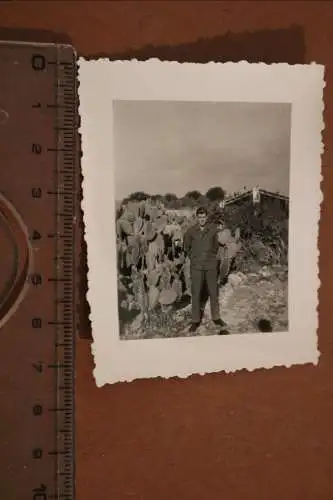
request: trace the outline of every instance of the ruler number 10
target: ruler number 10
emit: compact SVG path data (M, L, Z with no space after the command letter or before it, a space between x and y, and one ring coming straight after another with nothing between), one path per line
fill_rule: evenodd
M46 60L44 56L40 54L33 54L31 58L31 65L33 70L36 71L43 71L46 67Z
M35 500L47 500L46 487L43 483L39 488L35 488L33 491L33 495L32 499Z

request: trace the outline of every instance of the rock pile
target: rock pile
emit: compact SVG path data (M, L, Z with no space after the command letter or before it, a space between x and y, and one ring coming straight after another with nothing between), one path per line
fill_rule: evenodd
M226 284L221 288L220 297L220 306L221 316L227 324L229 334L250 333L272 331L288 331L288 270L286 266L270 266L264 266L258 272L246 274L239 272L231 273ZM191 319L191 304L183 308L168 314L165 318L159 313L147 323L143 331L135 321L127 325L124 334L124 338L159 338L185 336L190 336L188 331ZM205 307L202 323L195 335L216 335L219 331L211 321L209 301Z

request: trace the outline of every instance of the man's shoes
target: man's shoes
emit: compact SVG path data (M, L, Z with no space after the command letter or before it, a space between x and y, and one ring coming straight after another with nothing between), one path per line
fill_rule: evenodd
M218 319L213 321L215 325L219 327L224 328L227 326L225 322L221 319Z
M215 325L219 327L220 329L218 333L218 335L229 335L229 331L227 329L227 325L222 319L218 319L218 320L213 321Z
M199 328L200 324L201 323L192 323L191 328L190 326L189 332L194 333Z

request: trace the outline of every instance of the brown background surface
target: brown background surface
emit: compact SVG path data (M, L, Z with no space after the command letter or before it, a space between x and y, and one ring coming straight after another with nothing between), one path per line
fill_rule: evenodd
M96 2L13 2L0 4L0 20L3 37L30 39L37 41L71 41L80 55L145 58L152 56L183 61L240 60L299 63L315 61L326 65L325 122L325 151L323 159L323 189L325 198L320 231L320 273L321 277L319 346L322 354L318 368L308 366L226 375L193 376L185 381L159 379L120 384L96 389L92 375L93 361L90 351L90 341L82 338L89 336L88 308L85 302L85 258L82 254L80 329L81 338L77 342L77 393L76 397L77 445L77 499L148 500L242 500L246 499L329 500L333 499L333 428L333 343L331 331L332 261L330 254L332 243L331 231L333 203L333 175L329 168L333 155L330 139L333 128L333 94L329 90L333 76L333 2L237 2L202 2L117 2L102 3Z

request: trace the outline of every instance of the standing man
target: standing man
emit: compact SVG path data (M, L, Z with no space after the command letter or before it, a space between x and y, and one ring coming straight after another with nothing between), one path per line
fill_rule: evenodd
M221 320L219 312L218 289L218 264L217 257L219 246L217 234L218 234L218 229L216 224L208 223L208 215L207 211L203 206L196 211L197 223L188 229L184 237L184 247L186 254L190 257L191 271L192 315L192 324L190 328L190 332L195 332L200 325L201 321L201 295L204 283L206 283L210 300L211 314L213 322L218 326L224 327L225 323Z

